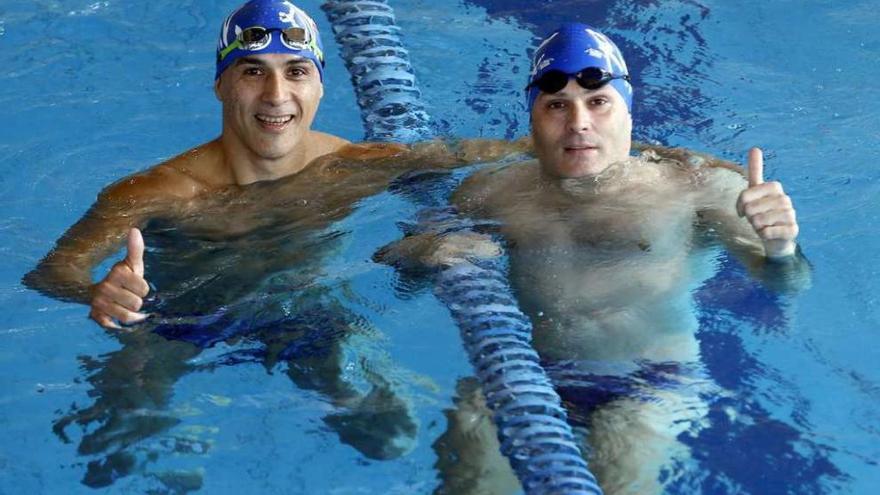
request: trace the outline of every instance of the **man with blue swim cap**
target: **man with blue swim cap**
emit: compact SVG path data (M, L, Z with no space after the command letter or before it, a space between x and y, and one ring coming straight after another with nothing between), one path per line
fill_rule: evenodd
M537 46L525 90L536 160L500 164L481 169L464 181L451 198L461 213L498 227L509 257L510 280L520 306L533 323L532 342L576 424L588 427L587 448L590 466L606 494L661 494L661 473L675 460L687 463L688 448L677 439L705 419L707 407L703 395L718 395L717 386L704 374L691 291L717 271L715 240L719 241L765 284L774 289L795 290L809 283L809 265L796 251L797 221L792 203L778 182L763 182L763 158L757 147L749 152L747 175L736 165L686 150L636 145L640 156L631 156L633 81L619 49L607 36L584 24L568 23L555 30ZM449 232L442 227L406 237L380 251L380 260L424 273L426 267L456 264L502 252L495 238L485 234ZM442 445L454 445L456 461L445 478L467 486L468 473L494 473L502 480L506 461L499 456L492 431L474 431L476 426L490 428L492 423L473 419L491 415L478 399L464 395Z
M105 328L118 328L118 322L129 324L144 320L148 316L140 311L149 289L143 270L144 243L139 229L153 218L178 218L185 209L195 214L202 209L219 207L214 200L218 192L233 189L246 194L249 185L300 175L316 160L345 157L354 160L400 152L402 148L384 145L354 145L341 138L310 129L323 94L325 56L322 41L315 20L288 0L251 0L237 8L223 21L215 53L216 63L214 91L222 106L222 131L219 137L156 166L119 181L103 191L91 211L60 239L57 246L25 279L25 283L63 299L84 302L91 306L90 317ZM246 212L229 207L228 214L205 216L202 221L216 223L206 227L217 235L254 228L259 212ZM104 279L93 285L89 271L128 237L127 258L115 265ZM310 189L320 189L315 177L302 177ZM220 219L238 215L243 218L223 224ZM254 209L267 207L254 201Z
M632 121L631 117L633 90L627 66L618 47L605 35L584 24L570 23L562 26L543 41L535 52L526 89L536 155L542 164L553 165L556 175L574 177L601 172L605 166L628 156L631 148ZM561 129L567 125L581 125L589 120L590 130L579 129L566 132ZM594 98L578 112L577 104L587 97ZM549 108L546 103L550 100L559 108ZM582 122L570 122L573 117Z
M144 273L143 256L145 248L140 229L154 218L173 219L211 208L214 214L200 216L200 221L211 225L200 227L218 236L256 229L269 218L262 210L272 208L273 202L290 201L290 197L313 196L331 212L343 211L354 202L385 187L390 180L408 170L427 167L462 165L462 161L447 154L439 159L433 151L446 148L431 143L415 147L378 143L353 144L342 138L310 129L324 93L325 50L317 25L307 13L288 0L250 0L231 12L222 22L215 54L214 93L222 105L222 131L219 137L156 166L123 179L103 190L92 210L60 239L57 245L24 280L27 285L60 298L90 304L90 317L107 329L142 321L148 316L140 311L149 289ZM91 270L127 238L127 256L100 282L92 284ZM283 182L272 195L257 195L249 185ZM286 208L282 215L316 215L313 211ZM367 166L366 161L395 155L395 160ZM355 186L348 191L335 187L347 179ZM333 173L322 171L332 162L341 162ZM228 198L230 188L239 196L249 196L249 200ZM220 204L215 199L220 192L226 195ZM217 214L217 208L230 210ZM320 197L325 192L333 198Z

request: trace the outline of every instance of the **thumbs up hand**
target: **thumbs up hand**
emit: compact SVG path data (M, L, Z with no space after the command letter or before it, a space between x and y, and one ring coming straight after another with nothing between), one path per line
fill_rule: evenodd
M117 321L127 324L136 323L145 319L149 316L139 312L143 304L143 298L149 293L149 287L144 277L144 267L143 258L145 246L140 230L132 227L128 236L126 258L114 265L106 277L92 287L91 292L92 296L89 316L104 328L113 329L120 328Z
M793 255L796 247L795 240L799 231L794 207L790 198L783 190L782 185L778 182L763 182L763 155L760 148L751 148L748 157L748 186L739 196L736 207L739 215L747 219L764 244L765 256L773 259Z

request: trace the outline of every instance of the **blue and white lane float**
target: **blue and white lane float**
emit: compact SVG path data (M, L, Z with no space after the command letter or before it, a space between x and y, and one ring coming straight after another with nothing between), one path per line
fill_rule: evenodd
M502 452L507 458L527 494L601 494L595 479L589 471L566 419L566 413L546 373L540 365L540 358L531 345L531 325L527 317L520 311L508 285L506 274L494 263L478 264L463 262L445 268L439 275L436 292L449 309L458 325L471 362L475 369L488 405L493 412Z
M421 97L409 59L409 55L400 40L393 10L384 0L362 0L358 1L327 1L322 6L330 21L344 61L352 79L365 128L367 141L383 141L414 142L434 138L436 133L431 127L429 117L422 102Z
M505 271L497 262L490 261L485 263L462 262L443 269L437 279L436 294L447 306L458 325L470 360L475 369L488 405L492 409L502 452L507 458L527 494L602 494L579 449L560 399L531 344L531 323L519 309L508 283ZM391 6L384 0L326 1L322 6L331 22L344 60L352 77L368 140L410 142L432 138L435 134L418 89L407 51L399 39L399 31Z

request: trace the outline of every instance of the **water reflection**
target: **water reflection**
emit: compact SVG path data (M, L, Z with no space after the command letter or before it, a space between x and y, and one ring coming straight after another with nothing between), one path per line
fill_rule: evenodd
M692 448L699 470L675 487L675 492L772 494L789 491L793 480L797 480L797 493L835 493L849 478L831 459L834 448L818 441L807 420L810 405L793 384L787 381L768 363L762 362L748 350L744 342L750 335L785 334L791 332L790 309L792 301L751 281L743 268L730 258L723 255L719 260L719 272L695 294L699 309L701 353L708 369L714 378L730 394L715 402L709 412L707 426L696 436L682 439ZM776 411L781 403L793 409L793 418L781 417Z

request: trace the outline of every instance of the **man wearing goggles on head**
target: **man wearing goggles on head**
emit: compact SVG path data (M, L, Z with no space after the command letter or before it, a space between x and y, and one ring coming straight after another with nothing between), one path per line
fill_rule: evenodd
M317 26L310 16L287 0L251 0L232 12L223 22L216 50L215 94L222 105L222 136L155 167L122 180L104 190L92 210L59 240L57 247L24 279L27 285L63 299L88 303L91 307L90 317L106 328L117 328L119 323L136 323L147 316L139 312L149 288L143 272L143 242L139 228L154 218L191 217L206 208L229 208L221 214L201 215L204 228L219 235L257 229L270 220L261 210L273 208L273 202L289 201L301 195L320 197L328 211L345 212L344 207L367 195L380 191L391 179L411 168L462 165L461 157L452 156L441 142L410 147L385 144L353 144L343 139L310 129L324 91L324 49ZM128 236L128 258L114 266L104 279L93 285L89 271L115 249ZM244 199L217 204L217 192L241 187L241 196L253 195L252 211L227 205L244 203ZM273 183L273 194L244 187L256 183ZM363 160L392 156L397 158L366 166ZM345 179L358 185L347 190L338 187ZM334 203L321 195L332 188ZM301 210L287 208L284 214L297 215ZM336 169L332 174L324 170L331 162ZM500 146L496 153L505 153L509 146ZM475 150L483 144L473 140Z
M684 150L640 147L641 156L631 156L633 86L622 54L609 38L585 24L563 24L536 49L526 90L535 160L480 170L465 181L452 198L461 213L498 223L510 256L511 284L534 327L534 345L575 418L589 418L590 465L607 494L660 492L660 472L688 451L676 438L702 418L707 408L700 395L716 391L703 373L689 291L714 270L712 250L705 249L708 239L716 237L760 279L772 287L790 289L809 284L809 266L796 251L797 223L791 201L777 182L763 182L761 150L749 151L747 179L738 166ZM450 265L500 252L493 238L479 234L413 234L381 250L378 259L400 267L424 270L425 266ZM451 427L444 442L474 456L457 462L476 472L501 472L489 464L497 445L476 446L468 438L495 439L495 435L469 431L475 411L460 411L458 427ZM464 397L460 404L480 404L480 400Z
M153 218L173 218L180 215L183 208L196 212L206 207L219 192L300 174L316 159L342 153L351 157L387 152L371 146L355 146L338 137L310 129L323 94L324 62L323 46L316 24L307 14L289 1L251 0L232 12L222 24L216 51L215 93L222 106L222 132L220 137L161 164L112 185L102 192L92 210L60 239L55 249L25 279L26 284L65 299L90 303L90 317L105 328L118 328L118 323L131 324L147 318L139 312L149 288L143 272L143 241L139 229ZM90 269L114 250L128 235L128 256L97 284L91 284ZM231 229L219 219L245 213L231 210L215 217L216 225L205 227L218 234ZM233 222L238 230L255 228L247 221Z

